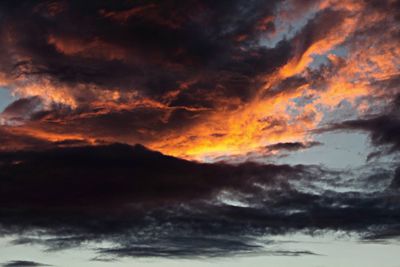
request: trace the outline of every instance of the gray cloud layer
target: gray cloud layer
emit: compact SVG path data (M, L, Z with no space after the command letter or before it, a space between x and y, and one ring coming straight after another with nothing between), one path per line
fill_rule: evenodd
M221 163L206 164L187 161L163 155L140 146L116 145L109 146L65 148L40 152L26 152L4 153L0 155L1 169L0 221L3 234L23 233L15 244L44 244L53 250L81 245L85 242L111 241L115 247L98 250L101 255L182 257L213 256L262 251L264 247L258 237L302 231L346 231L358 233L363 237L369 239L397 237L399 233L400 207L397 200L399 189L397 185L398 175L392 181L393 174L387 173L380 178L362 177L351 182L343 180L342 174L325 170L315 166L263 165L252 163L246 163L235 166ZM45 231L47 238L34 235L37 230ZM348 189L341 193L344 184ZM374 191L369 187L373 183ZM352 183L354 189L349 188Z

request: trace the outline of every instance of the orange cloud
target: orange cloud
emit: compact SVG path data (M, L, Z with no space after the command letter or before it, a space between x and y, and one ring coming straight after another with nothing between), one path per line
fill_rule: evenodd
M140 6L131 8L127 10L121 11L112 11L100 10L100 14L106 18L109 18L118 22L122 23L126 22L129 18L133 16L138 15L149 9L156 7L156 5L152 4L150 4L146 6Z
M201 159L217 158L224 155L244 155L272 143L299 140L307 141L311 139L310 131L316 128L323 118L323 108L334 111L339 103L345 100L351 103L361 112L365 111L369 104L364 101L355 102L363 97L374 95L373 81L379 80L399 75L399 63L400 57L398 44L390 39L389 34L381 35L381 39L373 37L377 45L363 41L350 43L354 46L346 44L348 56L344 59L329 53L361 29L370 27L381 20L385 19L382 14L371 13L366 16L360 12L364 7L361 3L353 1L329 1L329 7L349 11L351 15L345 18L342 23L327 32L323 38L312 43L304 53L295 56L283 67L276 73L265 78L266 84L252 102L241 106L237 110L231 111L219 110L213 113L201 123L185 133L173 133L156 142L150 144L151 147L176 156ZM324 75L324 88L312 89L310 84L306 84L298 88L293 88L270 98L264 98L263 95L287 78L298 75L307 77L314 55L325 55L335 67ZM294 105L294 99L309 94L315 94L315 98L307 104L301 107ZM321 9L328 7L327 0L320 4ZM288 113L289 108L293 110L293 114Z
M284 78L293 76L298 74L304 71L313 61L313 56L322 55L331 50L345 41L348 36L355 31L357 19L355 18L348 18L337 28L332 29L326 36L326 37L312 44L302 55L296 56L285 65L280 71L280 75Z
M67 55L77 55L82 57L93 58L104 58L110 60L124 60L127 55L125 51L116 45L107 43L99 38L92 38L87 40L74 38L64 37L59 37L51 34L48 38L48 43L54 46L58 52L63 53Z
M40 96L44 101L45 105L49 106L53 103L63 104L68 106L72 108L77 108L77 103L69 87L65 86L55 86L49 80L44 80L39 82L32 81L28 81L27 84L21 84L13 89L14 94L18 95L20 97L25 97Z
M353 106L355 112L366 112L373 105L367 97L375 100L393 92L375 90L375 83L399 76L400 56L400 48L393 37L398 27L387 28L385 32L369 31L374 25L379 25L387 19L382 12L366 10L366 3L357 1L322 0L308 6L298 12L317 12L327 9L337 11L341 14L337 23L328 24L327 30L314 29L302 36L300 32L291 42L294 47L292 57L284 66L267 75L261 74L250 79L263 82L246 101L237 96L226 96L218 90L208 90L200 96L206 102L215 105L211 108L184 105L174 105L175 100L197 83L201 83L202 73L186 76L186 72L176 81L177 87L155 97L139 93L136 89L100 88L92 84L59 85L45 78L36 80L30 77L15 86L14 93L21 97L39 96L44 100L45 108L50 109L53 103L62 104L75 111L56 118L46 118L53 123L61 124L108 114L141 109L160 111L154 120L157 129L146 128L134 129L144 134L152 134L145 145L170 155L198 160L213 159L223 156L240 156L256 151L262 152L262 148L274 143L297 141L306 142L312 140L312 130L318 127L323 120L327 112L335 112L344 99ZM113 60L125 60L132 52L98 38L81 39L69 37L62 37L54 34L49 36L47 41L59 52L67 56L72 56ZM61 128L43 127L37 122L14 128L16 133L52 142L74 139L96 144L96 138L112 141L137 142L129 136L123 139L101 131L97 135L86 132L78 127L63 133ZM123 23L154 6L145 6L122 11L100 11L101 16ZM281 12L280 18L269 16L257 21L257 29L263 31L278 19L291 21L300 18L299 14L290 15L289 9ZM177 110L187 111L195 123L185 127L167 127ZM292 77L305 80L299 85L281 86ZM316 55L326 60L323 66L312 67ZM335 50L340 46L345 49L345 56L339 56ZM248 35L235 35L237 41L247 40ZM163 20L151 11L147 18ZM0 84L9 82L6 76L0 76ZM174 61L165 63L160 61L156 63L173 65ZM340 16L333 11L333 17ZM77 123L81 128L86 126ZM321 26L316 23L313 27Z
M308 139L308 130L315 126L314 122L318 122L318 118L310 118L311 107L306 107L295 120L287 112L287 108L293 104L291 100L301 95L301 90L288 93L283 93L272 98L263 99L257 98L249 104L243 105L239 109L232 111L219 110L214 112L201 123L183 133L172 133L162 138L164 139L149 144L149 146L165 153L177 156L197 159L214 158L224 155L233 155L244 154L258 149L266 145L278 142L285 141L305 140Z

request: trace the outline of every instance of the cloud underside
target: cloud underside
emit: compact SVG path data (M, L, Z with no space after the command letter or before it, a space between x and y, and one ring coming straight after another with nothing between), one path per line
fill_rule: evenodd
M398 173L369 171L367 175L348 180L344 174L325 170L315 166L263 165L252 163L233 165L222 163L207 164L183 160L149 150L142 146L131 146L117 144L108 146L64 148L39 152L27 152L1 153L0 158L0 222L3 235L16 235L15 244L41 244L51 250L109 242L109 246L96 248L100 258L118 256L147 257L208 257L234 255L245 253L269 253L275 255L301 255L314 253L309 251L265 250L274 243L272 235L302 232L315 233L342 231L358 234L362 239L376 239L397 238L399 234L400 208L398 200ZM344 187L348 190L339 190Z

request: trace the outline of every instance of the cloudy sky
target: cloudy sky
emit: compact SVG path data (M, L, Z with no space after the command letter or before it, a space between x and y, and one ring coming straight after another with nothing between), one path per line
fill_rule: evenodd
M5 267L50 266L238 266L298 266L303 267L364 266L399 267L400 199L400 0L121 0L117 1L101 0L5 0L0 2L0 265Z

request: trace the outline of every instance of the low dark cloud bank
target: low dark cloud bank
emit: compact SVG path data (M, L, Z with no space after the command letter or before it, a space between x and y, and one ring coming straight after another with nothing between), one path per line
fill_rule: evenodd
M50 265L49 265L37 262L32 261L28 261L19 260L15 261L10 261L1 265L4 267L33 267L48 266L52 266Z
M390 186L376 186L376 192L359 190L355 191L338 192L313 186L314 182L335 186L341 174L327 171L315 166L264 165L253 163L234 165L222 163L207 164L188 161L160 154L138 145L134 147L118 144L108 146L63 148L38 152L27 152L1 153L0 158L0 219L2 235L19 234L14 244L42 244L51 249L60 249L82 245L88 242L111 241L113 246L99 249L100 256L151 256L174 257L223 256L229 254L261 252L266 244L260 241L258 237L302 231L311 232L328 230L355 232L368 239L396 237L400 234L400 206L398 201L398 172Z

